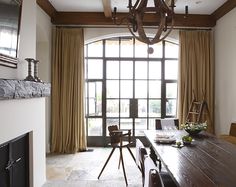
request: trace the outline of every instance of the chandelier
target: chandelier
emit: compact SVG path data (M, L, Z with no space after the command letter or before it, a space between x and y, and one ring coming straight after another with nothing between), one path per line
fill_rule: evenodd
M126 22L128 28L131 34L138 40L147 44L151 45L159 42L163 40L169 35L173 28L174 22L174 14L175 0L152 0L154 4L154 6L152 7L148 7L148 0L136 0L135 4L133 6L132 1L133 0L129 0L127 8L129 9L128 15L120 19L117 16L117 9L115 6L114 11L112 17L114 22L116 25L120 25ZM157 21L157 28L155 36L153 38L149 38L145 32L144 24L145 26L145 16L151 15L155 14Z

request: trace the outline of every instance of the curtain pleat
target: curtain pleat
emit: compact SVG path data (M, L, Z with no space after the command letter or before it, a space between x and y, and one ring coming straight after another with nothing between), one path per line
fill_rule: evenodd
M87 144L86 139L86 135L84 119L84 42L83 29L77 28L54 28L53 33L52 67L52 124L51 147L51 152L66 153L73 153L86 150Z
M213 40L211 31L180 31L179 35L180 45L180 53L179 74L178 103L178 118L180 119L180 123L185 123L186 119L189 108L194 96L196 100L202 100L205 98L206 102L207 102L210 114L206 119L208 123L208 131L214 134L214 115L214 77L214 70L213 47Z

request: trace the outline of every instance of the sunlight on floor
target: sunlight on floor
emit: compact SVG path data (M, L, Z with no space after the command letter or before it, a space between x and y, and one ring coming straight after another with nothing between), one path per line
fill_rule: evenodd
M47 183L42 187L75 187L73 186L80 187L119 187L126 186L123 174L122 168L118 169L119 157L119 153L118 148L114 153L111 158L103 172L99 180L97 178L112 148L92 148L94 151L82 152L76 154L56 155L49 155L47 158ZM127 149L124 149L124 160L125 164L126 174L128 181L129 186L134 187L141 187L142 185L141 173L132 158ZM133 147L132 151L135 156L135 150Z

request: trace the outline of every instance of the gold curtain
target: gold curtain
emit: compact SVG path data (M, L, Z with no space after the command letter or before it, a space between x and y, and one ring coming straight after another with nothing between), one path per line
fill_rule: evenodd
M214 71L213 48L213 40L211 31L180 31L179 35L180 47L180 52L179 75L179 84L178 99L179 97L178 106L178 117L181 123L185 122L190 105L195 95L195 100L201 100L205 97L206 102L207 102L210 114L210 120L208 117L208 131L214 134L214 121L213 123L214 115L214 78Z
M77 28L53 28L52 69L52 123L51 146L51 151L61 153L73 153L86 150L87 143L86 140L86 133L84 119L84 42L83 29Z

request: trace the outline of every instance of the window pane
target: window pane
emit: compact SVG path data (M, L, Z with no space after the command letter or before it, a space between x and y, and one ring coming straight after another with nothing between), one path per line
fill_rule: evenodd
M119 61L107 61L106 71L107 75L107 79L119 79Z
M145 57L146 59L147 55L147 51L148 47L147 44L144 43L137 40L135 40L135 57Z
M146 130L147 128L147 119L145 118L137 118L139 119L135 119L135 136L143 136L144 135L143 130Z
M147 79L147 62L145 61L136 61L135 64L135 78L138 79Z
M139 99L138 102L138 117L147 117L147 100L143 100Z
M147 129L151 130L155 130L156 128L156 124L155 120L157 120L152 118L150 119L149 120L149 128Z
M120 101L120 116L123 117L129 117L129 100L125 100L123 99L121 100Z
M106 123L107 128L106 129L106 136L109 136L108 126L115 125L119 125L119 119L117 118L107 118Z
M151 61L149 61L149 79L161 79L161 62L159 61L155 62Z
M133 57L133 39L131 38L123 38L125 39L121 39L121 57Z
M106 95L107 93L107 98L118 98L119 96L119 81L117 80L107 80L107 90Z
M93 60L89 59L88 62L88 79L102 79L103 75L103 61L101 60Z
M178 58L178 53L179 53L178 49L179 51L179 46L176 44L171 43L169 42L165 42L165 57L168 58Z
M149 98L161 98L161 81L149 81Z
M107 99L107 104L106 111L107 117L119 117L119 101L118 99L114 100Z
M135 98L147 98L147 81L137 81L136 79L135 84Z
M120 119L120 129L133 129L132 126L133 128L132 120L133 119Z
M159 100L149 100L149 116L152 117L161 117L161 101Z
M97 41L99 42L94 42L90 44L88 44L88 57L102 57L103 55L103 45L102 41Z
M126 81L122 80L120 81L121 87L121 98L132 98L133 96L133 82L131 81Z
M166 115L172 116L176 116L176 100L174 99L168 99L168 102L166 102Z
M153 58L162 58L163 55L162 48L163 50L162 46L162 42L160 42L153 45L151 45L149 46L153 48L153 53L148 55L150 56L148 57Z
M105 56L108 57L119 57L119 40L117 39L112 39L110 40L106 40L105 47Z
M91 116L98 116L102 115L102 83L94 82L89 82L88 85L88 100L89 104L88 109L90 117Z
M121 63L121 74L120 72L121 79L133 79L133 62L131 61L123 61L119 62Z
M166 98L177 98L177 83L167 83L166 86Z
M102 119L100 118L91 118L87 119L88 121L88 136L102 136Z
M165 79L172 79L177 80L178 74L178 61L176 60L169 60L165 61Z

